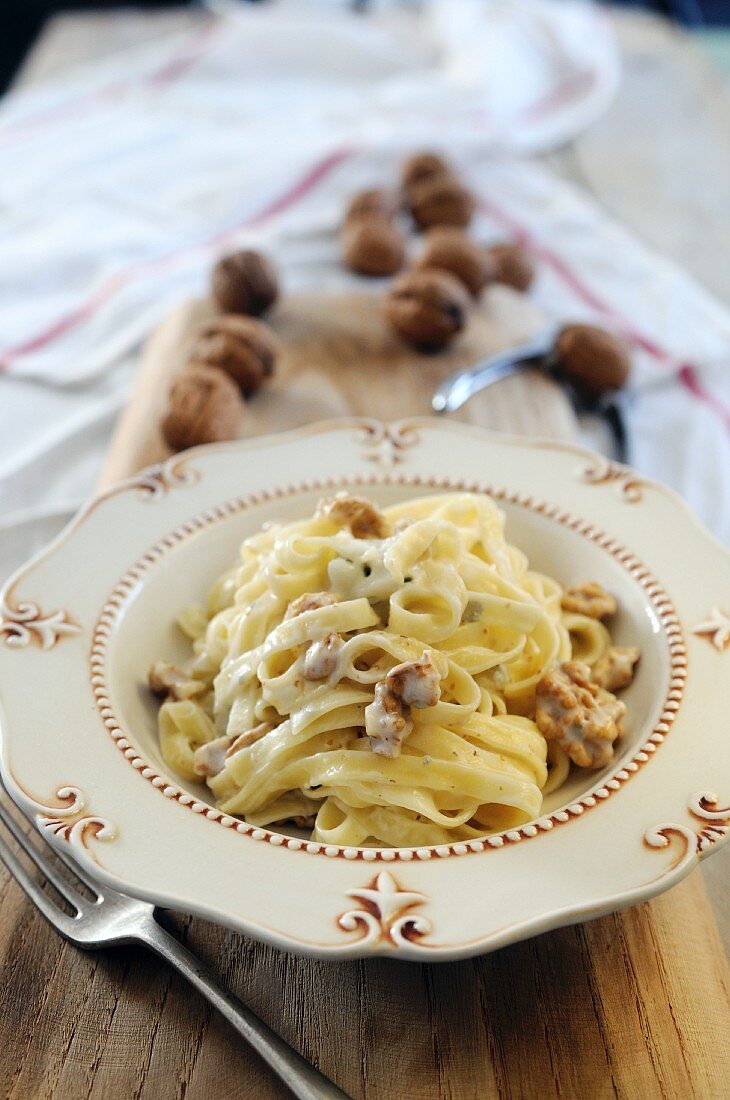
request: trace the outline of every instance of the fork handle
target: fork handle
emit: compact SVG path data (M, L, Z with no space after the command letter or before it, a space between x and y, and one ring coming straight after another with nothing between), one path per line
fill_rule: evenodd
M299 1100L351 1100L347 1095L301 1056L251 1010L225 988L197 956L154 921L154 927L143 936L143 942L184 976L225 1018L243 1039L247 1041Z

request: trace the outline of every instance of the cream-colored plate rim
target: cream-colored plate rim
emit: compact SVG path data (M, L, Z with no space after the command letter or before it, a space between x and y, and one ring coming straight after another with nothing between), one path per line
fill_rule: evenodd
M0 715L0 766L11 793L58 843L67 842L103 879L154 902L200 913L290 949L337 957L397 951L403 957L454 957L494 947L537 931L627 905L667 888L728 836L730 751L711 722L696 723L697 693L708 692L727 666L726 647L730 638L729 557L672 492L574 445L493 434L440 421L412 420L392 424L350 419L309 426L296 432L194 450L117 485L88 504L60 536L7 583L0 599L0 685L4 663L25 654L50 662L85 643L86 684L96 708L89 720L104 728L125 767L113 774L136 804L130 783L149 789L163 808L157 839L171 845L180 819L164 818L173 803L207 826L206 834L241 840L247 851L290 853L308 868L303 877L336 874L344 907L325 915L322 939L298 935L282 921L266 921L250 911L158 879L153 888L142 871L143 852L117 861L107 858L131 827L119 810L114 816L97 804L94 780L75 783L73 767L50 789L38 785L44 734L39 733L38 768L28 755L21 769L12 764L14 738L21 736L24 715L14 700ZM145 759L114 714L107 688L107 641L127 600L160 558L193 534L263 500L352 483L475 489L536 513L592 541L619 563L642 589L660 621L671 672L659 720L633 755L576 801L526 826L478 841L409 849L345 848L312 843L248 826L195 799ZM540 911L515 917L514 904L504 923L492 912L474 936L452 933L441 913L430 915L448 863L465 869L475 864L464 856L525 851L527 839L544 861L546 838L551 836L549 858L557 870L584 836L592 844L590 820L608 813L615 794L633 789L638 793L623 806L622 844L638 835L640 843L621 882L598 879L568 905L557 896ZM78 622L63 596L63 560L68 548L84 540L90 518L103 509L111 525L132 508L137 519L140 503L157 504L154 519L142 525L155 533L117 574L92 569L89 584L101 593L93 621ZM675 539L687 542L687 553L709 558L718 580L717 594L703 591L710 573L703 569L703 585L667 576L651 562L669 522ZM205 478L239 454L259 450L269 452L270 477L248 491L221 499ZM276 455L305 440L326 440L343 473L337 479L322 474L322 456L300 446L296 465L303 478L293 483L276 472ZM522 478L479 478L473 466L488 453L521 455ZM671 818L656 791L661 777L675 785L683 767L688 785ZM50 565L59 596L54 606L34 600L31 580ZM554 498L523 487L536 455L542 472L554 467ZM457 458L462 473L433 471L469 440L485 454ZM664 745L693 737L692 768L685 768L686 751L674 760ZM668 866L647 861L647 852L668 848ZM704 754L713 765L689 774ZM555 843L558 834L575 835L577 841ZM502 865L499 873L508 885L512 871ZM109 769L108 756L100 754L100 768ZM722 780L720 796L707 787ZM211 859L220 858L211 839Z

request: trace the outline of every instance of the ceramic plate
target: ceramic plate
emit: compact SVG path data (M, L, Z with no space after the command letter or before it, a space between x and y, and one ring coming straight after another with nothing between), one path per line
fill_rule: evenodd
M730 559L673 494L622 467L568 445L511 438L432 420L385 424L351 420L312 426L296 433L194 450L127 481L90 503L59 538L5 587L0 608L1 765L3 777L13 797L55 843L64 844L104 882L163 906L194 912L290 950L333 958L377 954L423 959L452 958L482 952L538 932L633 904L668 888L726 839L730 825L730 743L725 682L730 671ZM507 537L526 551L533 566L567 583L596 578L618 597L620 610L613 633L619 644L637 643L643 652L637 677L625 696L631 718L620 756L605 772L574 775L537 820L499 835L430 848L340 848L248 825L211 807L203 787L186 788L166 770L157 747L155 709L145 685L148 663L160 654L182 659L185 647L170 623L182 606L203 596L211 582L234 558L239 542L267 519L304 517L324 491L356 485L384 504L438 490L490 492L507 512Z

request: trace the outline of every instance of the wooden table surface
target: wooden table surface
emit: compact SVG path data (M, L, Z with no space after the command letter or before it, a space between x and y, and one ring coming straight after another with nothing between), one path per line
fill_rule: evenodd
M445 966L416 966L383 960L339 966L300 960L198 921L169 915L169 922L234 989L303 1052L357 1096L469 1097L722 1096L730 1076L726 1037L729 1018L728 973L698 873L668 895L623 914L546 935L478 960ZM0 1095L11 1097L212 1097L257 1098L283 1094L269 1074L207 1007L159 962L135 950L86 956L63 946L4 875L0 874ZM631 16L617 21L627 53L625 85L617 103L601 122L564 152L548 158L555 169L590 187L612 212L667 253L675 255L713 290L730 297L730 271L707 255L699 240L729 241L721 183L727 180L728 118L713 98L714 78L682 37L646 19ZM65 17L51 26L26 70L25 79L37 79L76 58L118 48L206 16L190 13L126 15ZM716 915L730 943L726 851L706 864ZM671 105L661 119L652 119L652 141L646 141L650 103L656 97ZM699 173L691 148L700 141L706 170ZM347 1043L335 1041L342 1024L351 1031ZM672 193L654 183L672 178ZM674 135L662 121L673 113ZM380 1065L398 1050L387 1071Z

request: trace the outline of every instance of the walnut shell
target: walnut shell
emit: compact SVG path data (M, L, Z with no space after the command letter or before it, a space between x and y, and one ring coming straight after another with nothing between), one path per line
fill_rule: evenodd
M470 223L474 212L475 204L472 194L455 177L441 175L426 180L412 187L409 193L409 204L412 217L419 228L424 229L434 226L452 226L464 228Z
M345 222L355 219L372 215L380 215L386 218L393 218L396 214L398 205L393 194L383 189L374 188L362 191L354 195L348 205L345 216Z
M444 346L462 330L467 320L469 304L469 296L463 284L448 272L435 269L425 269L404 274L393 282L385 301L385 314L391 325L400 336L417 347L428 350L434 350Z
M401 183L403 190L407 193L415 186L427 180L442 176L451 176L452 172L447 162L440 155L430 152L423 152L408 157L401 167Z
M621 338L598 327L586 324L572 324L564 327L558 335L555 345L555 354L559 368L579 393L588 398L595 397L622 388L629 378L631 363L629 348Z
M448 271L462 282L472 296L476 298L481 292L485 285L494 278L496 271L495 264L480 247L464 233L456 228L439 226L429 230L426 236L424 247L415 264L416 269L437 268Z
M352 270L361 274L373 276L392 275L402 267L405 255L405 239L402 233L394 223L382 216L373 215L356 219L347 223L342 231L342 251L344 264Z
M521 292L525 292L533 282L535 275L535 269L533 261L529 253L522 245L515 243L501 243L489 247L485 250L488 258L494 264L496 272L495 278L497 282L508 285Z
M226 372L239 386L244 396L249 397L259 389L264 379L272 374L279 351L279 344L271 329L262 322L246 316L224 315L208 322L201 327L191 347L189 359L191 365L214 367Z
M178 451L200 444L232 439L237 437L243 411L243 399L235 382L224 371L202 366L194 366L188 368L174 383L170 392L167 411L161 423L163 437L171 450Z
M259 316L271 307L278 295L278 280L275 268L267 257L255 251L244 249L221 257L214 266L211 278L212 295L217 306L222 312Z

